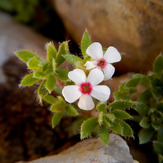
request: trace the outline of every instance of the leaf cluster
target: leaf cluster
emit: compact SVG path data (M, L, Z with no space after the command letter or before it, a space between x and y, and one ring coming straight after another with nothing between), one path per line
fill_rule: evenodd
M133 137L133 132L131 128L125 121L126 119L130 119L132 117L124 110L133 104L130 104L125 101L115 101L109 105L108 106L106 102L101 102L96 106L96 110L99 112L99 116L97 117L90 118L83 122L82 126L81 127L81 139L82 139L89 136L95 129L96 128L98 128L98 134L102 141L107 145L109 141L109 132L112 131L123 136Z
M162 160L163 152L163 56L159 55L155 60L153 66L153 71L146 75L140 74L136 74L132 76L131 80L122 84L119 88L118 92L114 93L114 98L117 100L125 100L129 102L133 102L133 104L132 108L136 110L138 112L138 116L135 116L135 120L137 120L142 129L140 130L139 135L140 144L146 143L150 141L154 142L153 143L153 147L155 151L159 156L159 160ZM137 100L133 100L132 96L136 91L137 93L138 87L136 86L140 86L144 89L143 90L139 95Z
M26 50L16 52L17 57L27 64L27 66L31 73L25 76L21 81L20 86L31 86L36 83L40 85L37 92L40 102L45 101L51 105L50 109L54 114L52 120L52 127L55 127L61 120L64 115L74 116L78 115L75 104L71 105L65 102L65 101L61 96L55 97L51 95L52 91L54 90L60 94L61 94L61 81L66 85L72 84L68 78L68 71L65 69L60 69L60 65L66 60L72 64L77 68L83 69L85 72L85 68L84 64L91 58L86 54L86 50L92 42L87 30L86 30L83 35L81 42L81 46L82 58L80 58L74 55L70 54L68 46L68 42L63 42L59 47L57 51L55 47L52 42L46 44L46 48L47 56L46 60L41 58L33 52L25 51ZM116 100L112 103L108 105L107 102L101 102L96 105L96 109L99 114L97 117L92 117L85 120L85 118L82 120L84 121L81 126L81 140L89 136L96 129L98 130L98 134L102 141L107 145L109 141L109 131L115 132L121 135L126 136L133 137L133 132L131 128L124 120L129 119L132 117L124 110L133 106L133 101L128 98L121 100L120 95L121 94L117 94ZM80 122L77 123L81 124L81 120Z

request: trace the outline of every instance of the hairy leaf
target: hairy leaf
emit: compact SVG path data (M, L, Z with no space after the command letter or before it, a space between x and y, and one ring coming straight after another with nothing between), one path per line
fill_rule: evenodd
M68 54L69 54L68 43L66 40L65 43L64 41L61 45L60 43L59 49L57 53L56 60L56 67L59 67L65 60L63 56L63 55Z
M81 139L83 139L89 136L97 126L98 124L98 117L93 117L91 118L90 118L83 122L81 126L81 133L80 136L81 134Z
M66 112L69 114L67 115L74 116L78 115L78 113L76 109L71 105L67 105L66 108Z
M119 121L116 121L113 123L112 124L110 127L111 130L121 135L123 135L123 128L120 123Z
M137 101L140 102L147 103L151 97L152 95L150 90L148 89L146 90L140 94Z
M103 124L104 114L105 113L101 112L100 113L98 117L98 121L99 125Z
M47 79L45 85L46 88L49 92L50 94L54 88L56 84L56 80L54 74L51 74Z
M100 139L104 142L103 143L107 145L109 141L109 133L107 128L103 125L102 124L99 128L99 135Z
M35 71L33 76L36 78L41 79L45 79L46 78L46 74L44 72L37 70Z
M126 84L127 87L135 87L139 84L140 78L133 78L129 80Z
M56 127L57 123L58 125L59 123L60 122L63 115L63 113L61 112L57 112L53 115L52 120L52 128Z
M163 70L163 56L161 55L159 55L155 60L153 66L153 71L156 73L161 73Z
M150 128L151 126L151 124L149 123L151 123L149 118L147 117L143 117L139 124L140 124L141 127L146 128Z
M66 60L72 64L76 65L80 62L82 62L84 61L80 58L74 55L66 54L62 56L66 59Z
M132 129L126 122L122 121L121 120L121 124L123 129L123 134L124 136L133 137L133 130Z
M92 42L88 32L86 29L85 31L82 38L81 43L81 49L83 56L84 59L87 55L86 53L86 49L87 49L89 45L91 45Z
M140 133L139 134L139 143L142 144L146 143L151 140L152 137L154 133L154 129L150 128L146 129L141 129Z
M57 69L55 73L57 78L58 78L62 81L64 81L68 80L68 73L67 69Z
M149 109L147 105L141 102L137 102L135 106L137 106L135 108L137 112L141 115L146 115L147 114Z
M40 80L36 78L32 76L34 75L33 74L29 74L27 75L23 78L23 79L20 84L20 86L32 86L33 85L39 81Z
M47 95L43 97L43 100L50 104L55 104L58 100L58 99L51 95ZM46 89L46 91L47 91L47 90Z
M156 153L159 154L163 155L163 142L155 141L153 141L153 146Z
M42 105L42 100L44 96L48 93L47 89L45 87L45 80L43 80L40 85L38 89L38 94L40 102Z
M108 105L108 108L112 108L113 110L116 109L124 109L132 107L134 103L131 101L122 101L118 100L120 101L116 101Z
M54 44L51 42L50 42L46 44L47 58L48 61L52 63L52 60L56 58L57 53L57 49L56 51Z
M99 111L97 112L102 112L107 113L107 106L106 102L100 102L96 107L96 109Z
M29 51L23 50L21 51L19 51L15 53L17 57L23 61L23 62L27 63L31 58L35 57L39 59L39 57L34 53Z
M126 112L122 110L115 110L111 112L114 113L115 117L119 119L123 119L122 120L131 118L130 114L129 114Z
M27 65L29 69L37 69L39 64L39 60L36 58L34 57L30 59L27 63Z

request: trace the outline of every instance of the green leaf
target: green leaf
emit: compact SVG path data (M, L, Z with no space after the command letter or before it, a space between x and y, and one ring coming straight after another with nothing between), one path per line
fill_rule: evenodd
M108 105L108 108L112 108L113 110L116 109L123 109L130 108L131 106L131 109L134 103L131 101L122 101L118 100L120 101L116 101Z
M109 133L106 127L102 125L103 126L100 126L99 131L99 135L100 139L104 142L103 143L107 145L109 142Z
M29 74L27 75L23 78L23 79L20 84L20 86L32 86L33 85L39 81L40 80L36 78L32 76L34 75L33 74Z
M126 122L122 121L121 120L121 124L123 129L123 134L124 136L133 137L133 130L132 129Z
M98 117L93 117L91 118L90 118L83 122L81 126L81 133L80 136L81 134L81 139L83 139L89 136L97 126L98 124Z
M58 98L56 102L51 106L50 110L53 112L63 112L64 111L66 106L65 102L61 96L56 97Z
M55 59L56 63L56 67L59 67L65 60L63 56L63 55L68 54L69 54L68 43L68 41L66 41L62 43L59 47L59 49L57 53L56 60Z
M107 113L109 114L105 114L105 117L110 121L108 122L113 122L115 119L115 115L111 113Z
M147 103L151 97L152 95L150 90L146 90L140 94L138 98L138 102L140 102Z
M106 102L100 102L96 107L96 109L99 111L97 112L102 112L107 113L107 106Z
M61 112L57 112L53 115L52 120L52 128L56 127L57 123L58 125L59 123L60 122L63 115L63 113Z
M104 115L103 119L103 123L101 123L108 127L110 128L112 122L110 122Z
M119 119L123 119L122 120L131 118L130 114L127 113L127 112L120 110L115 110L111 112L114 113L115 117Z
M150 128L146 129L141 129L140 133L139 134L139 143L142 144L146 143L151 140L152 137L154 133L154 129Z
M34 57L39 58L35 53L29 51L23 50L21 51L19 51L15 53L17 57L23 61L23 62L27 63L30 59Z
M139 80L138 84L136 80L135 81L135 87L136 85L137 84L141 85L147 88L150 86L150 81L147 75L141 74L136 74L132 77L135 79ZM132 79L131 78L131 80L132 80Z
M65 108L65 105L61 105L63 104L59 101L55 103L51 106L50 110L53 112L63 112Z
M129 80L126 84L127 87L135 87L139 84L140 78L133 78Z
M51 64L52 62L52 60L56 58L57 53L57 49L56 51L54 44L51 42L50 42L46 44L47 58L47 59Z
M113 94L115 101L119 101L120 100L120 96L118 92L114 92L114 96Z
M98 121L99 125L103 124L104 114L105 113L101 112L100 113L98 117Z
M119 133L117 134L123 135L123 129L119 121L116 120L113 124L112 122L112 126L111 124L110 129L114 132Z
M135 108L137 112L141 115L145 115L149 113L148 112L149 109L147 105L141 102L137 102L135 106L137 106Z
M47 95L43 97L43 100L50 104L55 104L58 100L58 99L51 95ZM47 90L46 91L47 93Z
M42 105L42 100L44 96L48 93L47 89L45 87L45 80L43 80L40 85L38 89L38 94L40 102Z
M76 65L80 62L82 62L84 61L80 58L74 55L66 54L62 56L66 59L66 60L72 64Z
M151 123L149 118L147 117L143 117L139 124L140 124L141 127L146 128L150 128L151 126L151 124L149 123Z
M69 114L67 115L74 116L78 115L78 113L76 109L71 105L67 105L66 108L66 112Z
M53 57L52 61L52 65L53 71L54 73L56 71L56 67L57 65L55 59Z
M163 70L163 56L161 55L159 55L155 60L153 66L153 71L156 73L161 73Z
M163 101L159 102L157 105L157 109L161 112L163 113Z
M29 61L27 63L28 68L31 69L37 69L39 64L39 60L38 59L34 57L34 58L29 59Z
M37 70L39 71L35 71L33 75L35 78L41 79L45 79L46 78L46 74L44 72Z
M159 154L163 155L163 142L155 141L153 141L153 146L156 153Z
M159 129L157 133L157 140L161 142L163 142L163 127Z
M46 88L49 92L50 94L54 88L56 84L56 80L54 74L51 74L46 80L45 86Z
M57 69L55 73L56 77L62 81L64 81L68 80L68 71L65 69Z
M88 32L86 29L85 31L82 38L81 43L81 49L83 56L84 59L87 55L86 53L86 49L87 49L89 45L91 45L92 42Z

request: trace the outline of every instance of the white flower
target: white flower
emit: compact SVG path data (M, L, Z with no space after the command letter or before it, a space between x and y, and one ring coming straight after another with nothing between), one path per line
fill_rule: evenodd
M107 49L104 55L103 54L103 50L101 44L97 42L94 42L87 48L86 53L93 58L93 61L87 61L85 65L87 70L94 68L98 68L102 70L104 74L104 80L107 80L111 78L115 71L115 68L109 63L113 63L118 62L121 60L121 56L117 49L111 46Z
M95 106L92 97L93 97L99 100L100 101L106 101L109 99L110 95L110 88L104 85L97 85L102 82L104 78L104 76L101 70L97 69L95 69L91 70L87 78L83 70L79 69L75 69L75 70L69 72L68 75L69 79L71 79L77 85L72 85L66 86L63 88L62 93L64 97L67 102L72 103L79 99L78 106L80 108L84 110L92 110Z

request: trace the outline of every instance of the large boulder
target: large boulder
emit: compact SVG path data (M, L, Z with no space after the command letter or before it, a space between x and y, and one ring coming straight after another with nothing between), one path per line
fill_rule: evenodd
M124 0L89 0L85 1L81 0L54 0L54 4L56 9L62 20L67 30L74 39L79 43L85 28L87 28L91 35L93 41L98 41L102 43L105 48L111 45L115 46L120 52L125 54L122 61L117 64L118 70L119 72L134 71L149 71L152 67L152 63L154 59L160 52L163 48L163 8L163 1L159 0L132 0L128 1Z
M97 163L138 163L138 162L133 160L132 156L130 154L129 148L126 142L119 136L118 135L110 134L110 141L108 145L104 145L100 139L88 139L81 142L73 146L57 155L47 157L43 158L34 161L28 162L31 163L57 163L79 163L77 162L84 163L88 163L92 162Z

